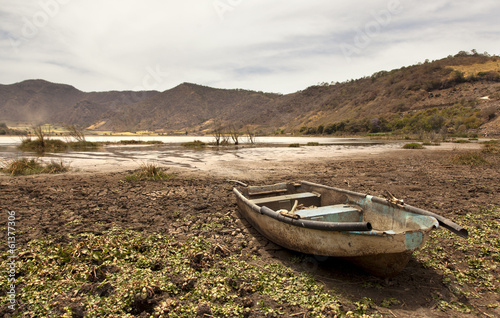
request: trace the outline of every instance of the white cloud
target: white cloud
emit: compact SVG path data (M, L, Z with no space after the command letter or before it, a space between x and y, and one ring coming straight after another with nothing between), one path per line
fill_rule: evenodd
M51 81L67 83L85 91L96 90L154 88L164 90L186 81L218 87L241 88L289 93L323 81L341 81L368 75L380 70L396 68L429 59L441 58L462 50L476 49L494 54L500 53L498 16L500 5L494 0L479 0L474 2L443 0L424 1L394 0L359 1L297 0L195 0L173 1L149 0L105 0L3 0L0 9L0 83L11 83L31 78L43 78ZM150 70L160 70L161 75L151 82Z

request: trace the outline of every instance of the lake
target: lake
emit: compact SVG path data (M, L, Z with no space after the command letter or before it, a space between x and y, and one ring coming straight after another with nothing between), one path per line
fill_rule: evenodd
M254 164L261 162L283 164L287 162L336 157L350 159L357 156L375 154L390 150L400 149L403 142L385 141L374 141L367 138L298 137L256 137L256 142L252 145L246 137L240 138L240 145L227 147L207 147L202 150L184 148L181 143L199 140L208 143L214 142L214 137L184 136L88 136L85 140L96 142L118 142L122 140L161 141L165 144L157 145L109 145L90 151L69 151L61 153L46 153L41 160L51 160L62 161L67 164L73 169L90 172L99 171L120 171L138 168L142 163L153 162L162 166L181 167L196 170L217 171L235 169L245 169L245 165ZM5 136L0 138L0 159L7 160L22 157L38 157L33 153L26 153L18 150L17 146L22 142L20 137ZM51 137L51 139L60 139L68 142L68 137ZM305 146L309 143L319 143L319 146ZM290 144L300 144L300 147L289 147Z

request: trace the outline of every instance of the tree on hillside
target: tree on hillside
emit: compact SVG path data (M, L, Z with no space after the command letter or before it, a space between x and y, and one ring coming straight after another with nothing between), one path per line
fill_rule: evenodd
M9 129L8 128L6 124L4 123L0 123L0 135L6 135Z

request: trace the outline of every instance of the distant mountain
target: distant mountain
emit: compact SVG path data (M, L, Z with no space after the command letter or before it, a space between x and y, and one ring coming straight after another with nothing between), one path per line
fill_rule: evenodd
M241 90L216 89L189 83L184 83L163 92L150 91L146 92L83 92L69 85L56 84L41 80L30 80L10 85L0 85L0 122L12 123L53 124L75 124L95 130L130 131L145 130L172 133L209 133L216 126L231 127L236 129L269 132L278 130L288 132L310 129L321 132L326 127L340 127L348 132L370 131L381 122L392 129L397 125L405 125L412 120L429 121L432 127L453 129L481 127L481 131L500 134L500 57L461 52L454 56L389 71L381 71L366 77L341 83L324 83L287 95ZM428 128L427 121L414 126Z
M255 123L253 117L264 112L281 96L277 94L240 90L217 89L189 83L184 83L178 86L138 103L120 109L103 117L106 122L103 128L122 130L130 129L137 130L181 131L186 130L193 132L207 132L212 129L215 123L225 126L235 125L239 128L245 125L252 124L264 127L267 123Z
M106 113L116 111L125 106L136 103L160 93L156 91L138 92L129 91L119 92L118 91L85 93L69 85L57 84L42 80L28 80L10 85L0 85L0 122L14 123L49 124L73 124L85 127L92 125L102 116Z

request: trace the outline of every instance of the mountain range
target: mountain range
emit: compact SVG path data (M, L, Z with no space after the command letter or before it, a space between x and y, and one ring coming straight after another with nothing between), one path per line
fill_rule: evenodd
M430 109L442 109L456 107L470 107L482 111L480 130L500 134L500 57L461 52L456 55L439 60L417 64L390 71L381 71L366 77L339 83L322 83L291 94L264 93L240 89L219 89L188 83L184 83L163 92L153 91L135 92L131 91L83 92L70 85L53 83L42 80L29 80L9 85L0 85L0 121L9 125L28 124L71 124L97 131L154 131L164 133L188 133L197 134L210 133L216 126L270 133L276 131L294 132L304 127L319 127L339 122L368 121L383 118L387 120Z

